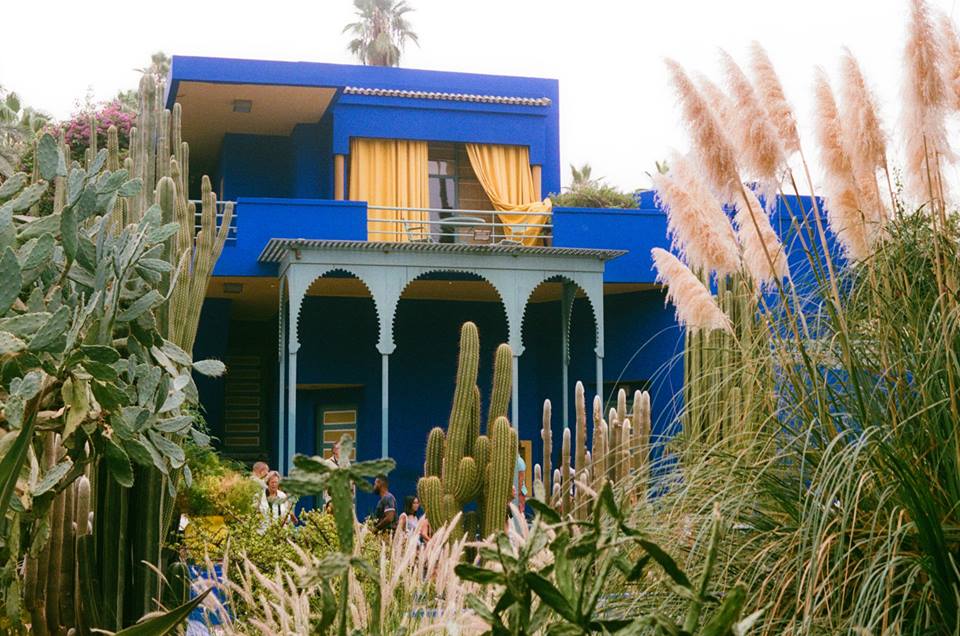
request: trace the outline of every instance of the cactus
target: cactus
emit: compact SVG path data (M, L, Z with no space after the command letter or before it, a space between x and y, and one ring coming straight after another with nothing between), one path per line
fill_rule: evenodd
M447 429L433 428L428 436L423 476L418 483L418 492L432 526L438 528L449 522L469 504L476 502L477 510L468 523L464 517L453 534L486 532L491 487L495 487L498 498L504 481L508 482L508 495L515 471L517 436L513 431L513 457L508 469L505 458L496 456L492 436L481 434L482 407L479 390L476 384L479 362L479 335L475 324L468 322L462 326L453 403ZM506 418L512 384L512 353L508 345L500 345L496 351L487 429L498 429L500 437L496 443L505 449L501 420L509 429L509 422ZM504 512L507 502L503 502L499 509Z
M442 487L440 478L435 475L430 475L419 479L417 486L417 494L425 509L426 514L431 527L435 528L439 528L447 522L444 513L442 503Z
M487 426L488 431L498 417L507 417L512 390L512 350L508 344L500 344L495 353L493 377L489 407Z
M428 436L424 472L424 476L435 476L440 477L443 463L443 449L445 437L443 429L439 427L434 427L430 432Z
M516 432L505 417L499 417L493 424L490 434L490 451L491 457L489 462L486 488L483 527L483 537L503 529L510 500L517 454L518 437Z
M552 474L552 412L552 408L550 400L546 399L543 405L543 414L541 436L543 447L542 480L544 493L549 493L553 491L550 482ZM545 497L540 499L545 501Z
M563 513L567 514L571 512L572 508L572 503L570 498L571 486L572 468L570 456L571 430L566 426L563 431L561 455L561 471L559 480L561 485L561 509Z

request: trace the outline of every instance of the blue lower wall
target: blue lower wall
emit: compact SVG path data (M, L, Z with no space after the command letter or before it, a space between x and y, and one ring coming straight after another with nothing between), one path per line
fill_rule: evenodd
M504 313L499 303L403 299L398 307L395 336L397 347L390 361L390 428L389 453L399 464L391 477L393 493L400 497L414 493L416 480L421 474L426 435L433 426L446 426L453 391L460 324L469 319L477 323L481 336L480 388L485 400L488 395L494 349L508 338ZM320 404L358 404L358 458L377 458L381 447L380 356L376 349L377 321L370 298L306 298L301 312L298 385L338 385L335 390L300 390L298 396L297 451L313 455L318 452L315 417ZM656 434L663 433L674 415L672 396L681 389L682 369L678 359L683 338L659 290L606 295L606 336L605 381L650 382ZM543 399L550 398L554 406L554 463L558 462L562 427L559 301L530 304L524 326L525 351L520 359L520 437L532 441L534 462L541 462L540 424ZM576 379L583 379L590 400L595 392L594 322L591 307L584 298L574 302L571 330L570 398ZM235 321L230 325L231 340L239 338L252 347L263 338L267 347L275 346L275 323L255 325ZM196 350L212 350L225 339L215 331L223 320L224 306L220 303L205 304L201 333L208 334ZM211 423L221 422L222 398L205 391L203 398ZM358 513L364 515L373 509L373 498L359 494ZM272 400L269 411L275 418L275 373L270 369ZM270 421L272 466L278 464L273 439L276 421Z

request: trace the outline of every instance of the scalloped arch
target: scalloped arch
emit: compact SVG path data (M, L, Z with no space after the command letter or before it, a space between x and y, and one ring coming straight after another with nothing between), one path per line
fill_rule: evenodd
M299 344L300 323L301 325L303 301L306 297L306 293L317 281L334 273L342 273L357 279L363 286L367 292L369 298L373 301L374 309L377 321L378 341L382 340L384 335L383 332L384 322L379 300L374 293L370 284L359 272L348 266L337 265L326 268L318 269L316 273L304 290L304 297L296 308L295 324L296 328L295 332L297 341ZM290 301L288 290L288 304ZM286 289L290 289L289 283Z
M521 317L521 339L524 339L525 333L527 308L529 307L531 299L538 289L547 283L558 282L566 282L574 285L583 295L587 302L590 309L594 324L595 343L599 342L601 337L600 327L597 317L597 309L594 305L594 301L586 289L576 281L569 277L561 274L552 274L541 279L530 291L527 295L524 301ZM570 310L572 315L572 302Z
M503 295L503 293L493 281L483 275L465 268L453 268L440 267L436 268L431 268L420 272L415 276L406 281L396 298L396 302L392 309L392 314L390 317L391 328L394 332L396 328L396 320L399 307L399 301L403 299L404 294L410 286L410 285L428 275L438 273L455 273L467 275L474 279L482 281L489 285L492 288L498 299L498 303L503 313L507 333L510 334L511 320Z

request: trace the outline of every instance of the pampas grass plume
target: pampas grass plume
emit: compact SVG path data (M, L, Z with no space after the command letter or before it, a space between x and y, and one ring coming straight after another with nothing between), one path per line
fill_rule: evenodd
M684 123L692 139L692 150L701 165L709 184L718 194L724 202L731 202L740 190L740 177L734 147L708 104L681 65L672 59L666 59L665 63L680 104Z
M942 67L943 79L946 88L949 107L955 111L960 109L960 41L953 21L945 14L941 14L939 24L943 47L943 63Z
M751 68L754 81L754 88L759 98L762 102L770 120L776 128L784 151L788 154L792 154L800 150L800 141L795 114L786 97L781 83L773 65L765 49L758 42L754 41L751 46Z
M745 196L750 206L738 203L735 221L737 228L737 236L743 249L742 257L745 266L760 288L770 284L779 279L783 279L789 276L788 264L785 250L771 224L768 216L752 191L745 189Z
M945 117L948 98L941 70L943 62L941 40L934 26L930 10L925 0L913 0L904 55L905 65L905 80L903 96L903 118L902 127L906 157L905 178L908 194L917 200L924 202L940 198L944 187L940 172L940 163L954 159L947 138Z
M737 125L732 134L747 167L752 176L764 184L764 190L775 191L780 171L785 163L785 155L776 129L772 123L748 79L731 55L721 49L720 56L728 89L733 100L737 117Z
M858 190L851 163L843 144L844 137L836 101L825 72L819 68L814 82L815 92L816 132L824 175L823 192L830 226L838 238L847 256L854 260L861 260L868 255L869 249L862 216Z
M688 158L677 155L670 159L671 170L669 174L653 177L658 200L667 213L668 221L668 234L672 236L673 245L694 270L716 271L721 277L739 271L739 254L736 239L729 221L720 204Z
M691 330L722 330L732 333L732 327L729 319L718 306L710 292L701 282L682 262L669 252L660 248L653 248L651 253L657 272L657 280L667 286L667 300L675 305L677 321Z

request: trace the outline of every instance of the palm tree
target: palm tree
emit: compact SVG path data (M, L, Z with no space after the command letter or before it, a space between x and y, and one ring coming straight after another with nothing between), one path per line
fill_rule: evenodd
M413 10L405 0L354 0L355 14L360 20L349 24L344 28L343 33L349 32L355 36L348 45L348 50L358 58L363 64L381 66L398 66L401 53L408 40L418 45L418 38L404 15Z

